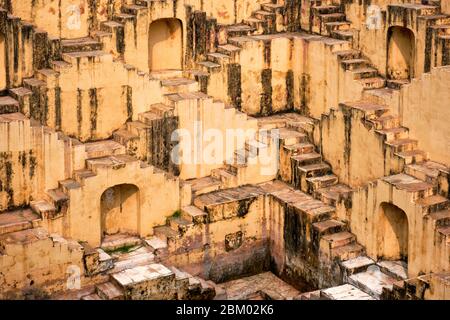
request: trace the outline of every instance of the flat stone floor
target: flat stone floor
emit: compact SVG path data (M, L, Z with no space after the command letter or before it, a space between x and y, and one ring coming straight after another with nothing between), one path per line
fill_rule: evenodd
M228 300L260 300L264 299L277 300L291 300L300 295L300 292L270 272L266 272L260 274L231 281L220 284L220 285L227 293Z

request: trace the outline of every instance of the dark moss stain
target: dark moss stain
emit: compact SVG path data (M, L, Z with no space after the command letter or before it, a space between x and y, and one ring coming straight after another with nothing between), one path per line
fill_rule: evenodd
M206 75L200 74L202 75L197 75L195 76L195 80L199 83L200 87L200 91L206 94L208 93L209 75L208 73L208 75L204 74Z
M55 90L55 124L56 130L61 130L61 125L62 121L61 116L61 89L60 87L56 87Z
M426 31L425 46L424 65L424 72L430 72L431 66L431 59L432 59L431 55L432 45L433 33L434 33L432 28L427 28Z
M260 114L263 116L267 116L271 114L272 114L272 70L270 69L263 69L261 73L261 80L262 90L260 102Z
M292 70L288 70L287 74L286 75L286 110L293 110L294 108L294 74Z
M19 68L19 34L20 24L20 20L14 20L12 25L13 31L13 63L14 73L17 73Z
M271 67L271 41L264 41L264 61L266 69Z
M177 15L177 10L178 2L177 0L173 0L173 17L175 18Z
M8 152L2 152L0 155L0 173L2 174L1 191L5 192L7 196L7 208L10 209L14 207L14 191L12 183L14 174L12 164L12 153Z
M35 70L43 69L48 67L48 45L47 47L48 40L48 36L46 32L36 32L35 30L33 37L34 37L33 42L33 65Z
M347 108L343 107L345 108L342 108L344 124L344 147L343 154L344 160L347 165L347 177L350 178L350 168L351 148L351 144L352 122L352 113L351 109Z
M285 23L287 26L287 31L291 32L295 32L300 30L301 7L302 6L301 2L303 2L300 0L286 0L285 3L284 18L285 16Z
M171 161L171 152L176 146L177 142L172 140L172 135L175 130L178 129L179 123L179 118L171 115L167 115L162 118L154 120L150 124L147 135L147 150L148 148L147 157L149 163L170 173L176 176L180 173L178 165Z
M309 116L310 114L309 106L310 96L310 78L311 78L309 74L304 73L301 75L300 84L300 96L301 108L300 113L303 115Z
M87 17L88 29L89 33L94 30L98 29L97 12L97 1L95 0L88 0L88 19Z
M32 180L35 175L35 171L37 166L37 159L34 154L32 150L30 150L29 153L29 172L29 176Z
M132 121L133 117L133 88L130 86L126 86L126 97L127 115L127 121Z
M91 138L95 137L97 131L97 127L98 107L98 102L97 89L95 88L91 88L93 89L89 89L90 110L90 128Z
M25 151L21 151L20 153L19 151L19 162L21 165L23 170L25 170L27 163L27 153Z
M243 235L242 231L238 231L238 232L226 235L225 238L225 249L227 252L238 249L242 245L243 241Z
M450 65L450 41L446 39L442 39L442 51L443 49L442 56L442 65L445 66Z
M81 136L82 128L83 117L82 108L82 91L81 89L77 89L77 120L78 136Z
M241 65L237 63L232 63L227 65L228 92L228 95L230 99L232 104L239 110L241 110L241 103L242 99L241 94L242 94L241 83Z
M119 54L124 54L125 52L125 45L126 47L125 40L125 31L123 26L119 26L116 30L116 49Z
M248 214L251 204L258 198L252 198L248 199L240 200L238 203L237 213L237 217L244 217Z
M186 66L192 66L193 64L193 60L192 62L193 57L194 49L193 51L194 37L194 17L192 13L192 8L191 6L187 6L185 7L186 15L186 39L185 60Z
M207 42L207 23L206 12L194 11L194 57L196 61L205 58L206 54Z

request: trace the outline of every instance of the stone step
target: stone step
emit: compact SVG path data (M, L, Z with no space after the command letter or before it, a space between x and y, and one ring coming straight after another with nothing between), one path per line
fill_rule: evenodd
M94 39L89 37L83 37L85 38L81 38L69 39L61 40L61 48L63 53L77 52L90 51L98 51L102 50L103 46L102 43L101 43Z
M262 150L267 150L268 146L268 145L259 141L253 139L251 140L247 140L245 143L245 149L247 153L248 153L250 157L259 155Z
M197 62L197 66L198 65L204 70L209 72L213 72L215 70L219 70L221 67L221 65L210 61L200 61L202 62Z
M363 111L365 115L365 119L369 121L373 121L373 119L377 119L381 117L385 114L389 112L390 108L385 105L374 103L368 100L362 100L358 101L340 103L340 107L344 109L354 109L358 110Z
M331 37L337 39L350 42L351 43L353 43L353 40L357 31L356 29L350 29L348 30L335 30L331 32Z
M11 211L5 212L0 214L0 235L29 229L39 227L41 223L41 218L35 213L29 209L23 209L21 210Z
M90 159L86 159L86 168L94 172L95 172L101 168L106 168L119 169L124 167L131 163L139 162L139 160L131 156L123 154L119 154L121 155L109 156L100 158Z
M134 300L138 298L143 300L152 299L161 300L173 297L173 289L175 289L175 276L173 272L162 264L152 264L147 266L141 266L130 269L127 269L113 275L111 281L124 290L126 300Z
M360 69L365 67L369 65L369 61L365 59L358 58L356 59L342 60L341 63L342 67L343 65L344 70L349 70L351 71L356 69Z
M51 218L55 218L60 214L64 214L68 207L69 197L62 189L57 188L55 189L47 190L46 195L48 201L53 204L56 210L56 216Z
M185 181L186 184L190 184L191 186L192 193L194 197L203 194L212 192L220 189L222 184L221 181L215 178L210 176L206 176L206 177L195 179Z
M346 224L340 221L335 220L333 219L329 219L331 220L326 220L319 222L317 222L312 225L315 232L318 236L318 238L325 235L328 235L345 231L346 227Z
M351 259L353 259L357 257L365 254L365 250L363 246L357 243L352 243L350 244L338 247L331 249L331 255L332 259L337 259L340 261L345 261Z
M121 7L121 11L126 14L135 15L135 16L139 15L139 14L147 11L147 5L144 6L136 4L128 4L126 5L122 5Z
M81 170L77 170L73 171L73 176L75 181L77 181L81 185L83 186L85 181L88 179L96 177L96 173L89 169L79 169Z
M41 219L47 219L56 216L56 209L53 203L50 202L45 200L38 200L36 201L32 201L30 202L30 206L33 212L37 214Z
M352 189L346 185L342 184L337 184L325 188L319 189L314 193L314 197L322 201L327 204L332 206L336 206L339 202L343 201L346 202L351 197Z
M325 175L316 177L307 178L306 180L308 185L308 193L313 193L320 189L328 187L334 185L338 183L338 178L336 175L332 174L327 174L329 175Z
M188 93L183 93L169 94L164 96L164 104L174 107L177 103L185 101L200 100L211 100L213 99L209 96L201 92L190 92Z
M154 235L167 243L172 240L178 238L180 236L178 232L174 230L169 226L164 226L166 225L162 226L158 226L153 228L154 232Z
M257 19L262 20L274 19L275 18L275 14L272 12L263 10L260 10L253 12L253 16Z
M316 15L321 14L325 14L340 13L340 8L339 6L329 5L321 5L319 6L313 6L311 7L311 11Z
M380 271L387 275L396 279L397 280L404 280L408 278L407 268L408 266L406 262L402 261L391 261L387 260L385 261L381 261L377 262L377 266L380 267Z
M394 152L398 152L411 151L416 149L418 145L418 140L408 138L404 138L402 139L398 139L384 142L386 143L386 144L392 148L393 148Z
M109 281L104 283L103 283L96 286L96 292L99 297L103 300L123 300L124 298L124 294L123 289L114 283Z
M4 97L0 97L0 114L12 113L16 113L20 111L20 106L18 101L9 96L2 96Z
M376 263L372 259L364 255L362 255L354 258L343 261L339 264L343 267L344 272L347 277L357 273L364 272L368 269L367 268Z
M96 293L91 293L93 294L89 294L82 297L81 298L80 300L87 301L91 301L104 300Z
M384 115L379 117L375 119L370 119L369 121L373 124L375 129L378 130L393 128L396 128L400 126L400 119L396 116L391 115L387 114L389 115Z
M111 252L116 251L123 248L129 248L137 246L142 245L142 241L139 237L126 234L117 234L115 235L109 235L104 237L101 244L101 248L107 252Z
M163 80L183 77L183 72L182 70L170 69L164 69L166 70L161 70L151 71L149 74L150 78L154 79Z
M99 158L116 155L125 154L126 150L124 146L113 140L104 140L100 141L86 143L83 145L85 146L86 158L89 159Z
M402 87L410 83L410 81L406 79L394 80L389 79L389 80L386 81L386 86L391 89L396 90L401 90Z
M12 232L0 235L0 254L9 255L14 256L17 252L17 246L31 245L42 241L48 241L50 236L47 230L41 227L33 228Z
M380 299L381 294L384 287L392 288L392 284L398 280L382 272L378 266L374 265L368 267L367 271L351 275L348 279L349 283L357 287L371 296L376 299Z
M207 213L194 206L190 205L192 206L187 206L182 208L181 211L182 217L188 221L189 221L195 225L207 223Z
M334 31L342 31L349 30L351 27L351 23L347 21L334 21L332 22L327 22L324 24L326 32L327 30L328 34L330 34Z
M169 79L165 79L161 80L161 85L163 90L163 94L170 94L182 92L186 93L187 92L196 92L199 90L199 86L197 82L193 80L185 78L171 78Z
M225 32L226 30L227 37L236 37L248 35L255 31L255 28L252 27L246 24L233 24L235 25L230 25L225 27Z
M358 68L351 70L354 79L356 80L360 80L366 78L370 78L377 77L378 75L378 70L374 68L368 67L364 67L362 68Z
M365 90L378 89L384 88L386 84L386 82L385 78L381 77L373 77L371 78L366 78L358 80L361 84Z
M354 286L350 284L345 284L340 286L329 288L330 289L321 290L321 298L328 300L373 300L375 299L363 291Z
M103 51L83 51L79 52L75 52L63 53L62 57L64 61L78 68L92 68L92 63L112 63L113 56L110 54Z
M308 138L306 134L295 130L293 130L286 128L279 128L278 131L278 138L280 139L280 143L284 145L292 145L300 143L306 143L308 142ZM269 131L269 136L271 136L277 132L271 133L273 132ZM267 142L263 141L261 141L265 143Z
M133 141L137 141L139 140L139 136L135 134L128 130L124 129L119 129L113 133L113 140L123 145L125 145L130 142Z
M326 235L321 238L321 242L322 242L326 243L330 250L331 249L332 249L350 244L354 242L356 238L352 233L345 231L341 232Z
M442 164L436 162L430 161L424 161L424 162L407 165L405 169L405 173L418 179L424 181L428 183L435 184L440 176L449 176L449 168Z
M321 163L322 159L322 157L320 154L313 152L309 153L308 153L296 155L291 157L291 160L297 167L304 166Z
M64 180L58 181L59 187L62 191L68 195L69 195L71 190L77 189L81 187L81 184L75 180L73 179L68 179Z
M433 195L426 197L416 200L416 204L417 204L422 207L422 211L424 215L427 214L434 213L440 211L446 210L450 208L450 201L448 198L438 195Z
M151 248L147 247L142 247L128 253L118 255L118 259L116 254L112 254L119 260L114 263L114 266L110 273L116 273L121 271L139 266L149 265L155 262L156 257Z
M288 151L291 156L295 156L301 154L309 154L314 153L315 147L313 144L309 143L296 143L298 144L288 145L284 145L283 148L284 150Z
M435 228L443 227L447 227L450 226L450 210L448 209L432 213L427 215L426 218L432 220Z
M214 63L219 64L225 64L229 62L231 58L229 55L218 52L211 52L207 54L207 56L208 60Z
M168 220L169 226L175 231L181 235L184 235L187 231L188 229L194 225L193 222L190 221L182 217L170 217Z
M269 12L276 13L280 10L284 8L284 6L283 4L271 3L263 3L262 5L261 3L261 8L265 11Z
M113 20L123 24L125 25L127 22L134 23L136 20L136 14L118 13L120 14L116 14L113 16Z
M416 150L394 153L397 156L403 159L407 165L409 164L413 164L425 161L428 159L428 154L421 150L417 150L416 148Z
M402 139L405 139L409 137L409 129L404 127L395 127L393 128L377 130L376 131L376 132L384 136L386 141L390 141Z
M168 243L166 238L162 238L158 236L155 235L144 241L145 245L150 249L150 252L154 254L156 261L160 261L168 256Z
M359 59L361 56L361 52L358 50L353 49L349 50L343 50L334 52L334 53L338 58L339 62L340 61L355 59Z
M315 163L306 165L298 166L298 170L307 178L321 176L329 174L331 171L331 167L327 164L323 162L319 163Z
M151 113L156 115L161 118L174 117L174 113L175 113L174 107L161 103L156 103L158 104L151 104L150 109ZM142 121L147 124L151 124L151 122L152 116L147 116L147 113L143 113L142 116ZM164 81L166 80L161 80Z
M404 190L405 191L413 194L413 199L416 200L425 197L430 196L434 194L434 186L421 180L415 178L409 175L401 173L401 174L392 175L382 178L382 180L400 190Z
M223 45L219 45L217 48L217 52L228 56L232 59L234 60L241 50L241 48L233 45L231 44L225 44Z
M388 15L398 15L400 14L408 17L419 16L431 16L439 14L439 8L436 6L425 5L419 4L390 4L388 7Z

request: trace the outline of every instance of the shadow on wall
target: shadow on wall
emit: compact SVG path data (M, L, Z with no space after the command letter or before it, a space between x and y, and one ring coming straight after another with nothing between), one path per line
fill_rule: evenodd
M159 19L151 23L149 29L149 70L151 71L171 69L182 69L182 24L181 20L173 18L165 18L163 19Z
M390 203L385 202L380 205L379 213L378 234L378 257L387 260L401 260L408 263L408 234L409 230L408 225L408 220L405 212L398 207Z
M135 185L127 184L123 184L108 188L101 196L101 219L102 237L119 233L138 234L139 216L140 207L139 198L139 189Z
M387 74L390 80L409 80L414 77L414 65L415 37L413 33L410 29L402 27L395 26L388 29L388 49Z

